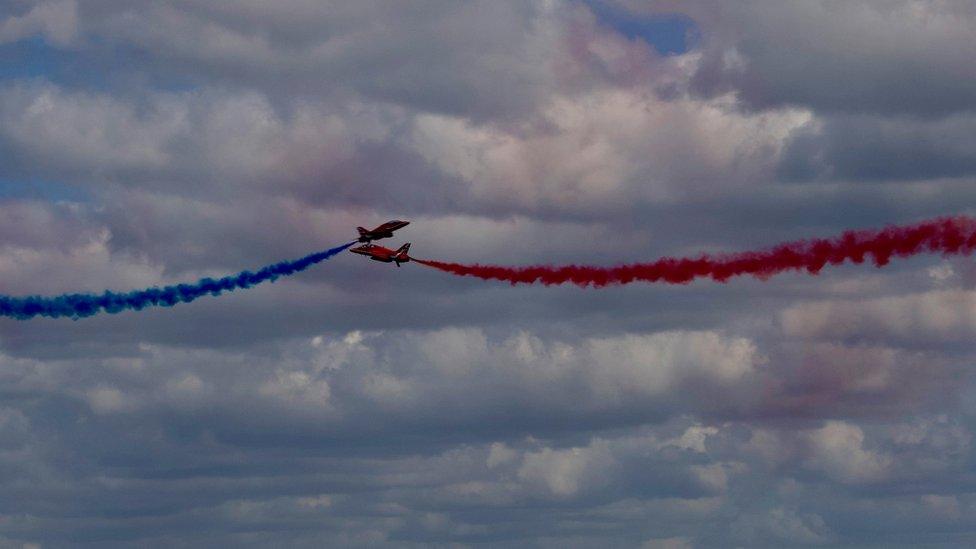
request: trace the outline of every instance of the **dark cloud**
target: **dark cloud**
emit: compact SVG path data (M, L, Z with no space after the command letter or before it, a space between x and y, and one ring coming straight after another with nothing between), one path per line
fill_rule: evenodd
M779 171L783 179L810 180L837 180L881 182L971 177L976 171L976 143L972 137L976 122L971 115L967 114L930 121L919 120L915 118L863 116L829 117L812 127L798 129L790 139L782 156Z
M398 270L346 254L285 281L171 308L75 320L0 321L0 547L125 546L382 546L645 547L970 545L976 526L972 449L973 261L920 256L879 270L864 265L732 283L592 289L519 287L451 277L412 263ZM841 230L973 212L972 9L962 2L682 3L472 2L182 1L170 3L47 0L0 3L0 292L16 295L134 289L224 275L331 247L354 237L354 227L406 216L413 223L396 235L419 257L470 262L611 264L712 251L741 251ZM662 56L662 45L694 28L699 37Z
M396 2L294 2L268 7L257 3L232 4L189 1L167 6L149 6L147 10L110 1L86 3L79 8L79 25L86 37L113 40L120 48L137 50L154 69L170 74L191 72L198 81L220 80L236 85L256 86L274 94L337 96L354 94L423 111L459 113L482 117L526 113L539 98L548 76L545 46L553 38L546 35L544 8L529 2L478 2L462 5L439 1L407 6Z
M759 109L798 106L824 112L906 114L922 116L940 116L974 109L973 20L976 15L970 3L962 1L938 2L889 1L792 3L757 0L731 6L720 2L658 3L654 10L684 12L697 21L702 30L702 59L690 85L696 92L709 95L735 92L745 108Z

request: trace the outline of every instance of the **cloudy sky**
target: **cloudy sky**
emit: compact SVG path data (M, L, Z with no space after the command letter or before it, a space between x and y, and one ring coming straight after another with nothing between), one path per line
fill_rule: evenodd
M72 320L0 321L0 547L261 546L757 547L967 546L976 543L976 262L923 256L881 269L850 265L811 276L601 289L522 287L457 278L411 263L400 270L345 254L300 275L251 290L164 309ZM173 0L0 0L0 293L15 295L132 289L222 275L342 244L358 226L409 218L394 244L411 241L417 257L516 264L576 262L610 264L692 253L752 249L800 237L976 211L976 5L964 0L831 2L574 0L468 1Z

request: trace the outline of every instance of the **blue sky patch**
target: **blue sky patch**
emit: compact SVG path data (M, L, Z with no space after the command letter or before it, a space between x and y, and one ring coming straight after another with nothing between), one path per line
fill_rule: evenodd
M85 202L91 199L90 193L81 187L65 183L40 179L22 179L0 178L0 201L11 199L25 199L44 200L52 202L66 201L71 202Z
M612 27L630 39L639 38L651 45L662 55L680 55L695 47L698 41L698 28L694 21L687 16L676 14L669 14L646 16L640 15L594 0L585 0L586 4L603 23Z

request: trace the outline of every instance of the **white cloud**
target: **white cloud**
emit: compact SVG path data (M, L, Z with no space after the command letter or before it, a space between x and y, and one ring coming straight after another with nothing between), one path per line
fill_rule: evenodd
M716 427L697 425L693 425L689 427L678 437L662 442L660 446L673 446L684 449L689 449L701 453L706 452L706 442L709 436L716 435L719 431Z
M806 460L809 467L820 470L842 482L854 483L878 481L884 478L892 462L890 457L864 447L865 437L863 430L856 425L841 421L828 421L824 426L807 434L813 454Z
M584 205L588 211L617 211L636 203L684 201L707 188L709 193L722 193L746 185L761 184L770 177L770 167L789 132L809 121L809 113L789 111L750 116L736 112L729 100L698 101L663 101L638 91L616 90L596 92L586 97L557 97L542 111L543 129L523 128L506 129L491 125L478 126L461 118L442 115L424 115L417 117L411 142L425 158L470 183L472 196L485 204L529 212L548 210L575 212Z
M102 386L91 389L87 393L87 397L90 407L97 413L113 413L125 410L131 405L124 393L117 388Z
M110 96L66 91L52 85L32 84L16 84L0 89L0 118L3 135L22 156L43 163L50 163L89 177L107 175L120 170L158 170L175 161L166 147L184 134L189 124L187 108L174 96L159 95L150 112L141 115L133 105Z
M496 442L491 444L488 456L486 460L486 465L491 469L507 464L513 461L517 458L518 453L514 450L508 447L503 443Z
M785 333L795 337L840 339L854 337L910 342L935 343L969 340L976 331L976 292L954 289L861 300L803 302L789 307L782 312L781 320Z
M615 464L608 445L604 441L595 440L585 447L577 447L561 450L546 448L539 451L525 453L517 474L519 479L534 485L538 485L556 497L574 497L583 489L598 487L605 482Z

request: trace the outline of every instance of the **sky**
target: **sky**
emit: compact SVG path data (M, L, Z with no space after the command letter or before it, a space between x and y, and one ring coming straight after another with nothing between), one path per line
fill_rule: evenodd
M0 320L0 547L641 547L652 549L731 547L955 547L976 545L976 348L976 263L925 255L878 268L856 264L759 280L594 288L526 286L459 278L413 263L398 269L344 253L293 277L189 304L80 319ZM651 261L661 256L758 249L788 240L976 212L976 6L964 0L773 1L501 0L446 1L192 0L0 0L0 293L15 296L131 290L225 275L337 246L355 238L355 227L408 218L392 243L421 258L520 265Z

